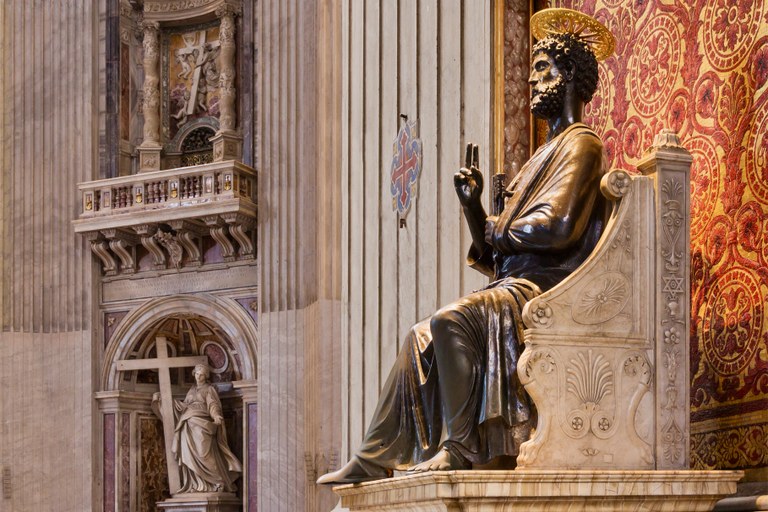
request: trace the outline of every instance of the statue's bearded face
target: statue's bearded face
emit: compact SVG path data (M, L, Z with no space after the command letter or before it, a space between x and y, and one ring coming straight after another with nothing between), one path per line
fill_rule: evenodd
M568 83L552 58L546 53L541 51L534 54L529 82L531 86L531 112L538 117L548 119L562 113Z

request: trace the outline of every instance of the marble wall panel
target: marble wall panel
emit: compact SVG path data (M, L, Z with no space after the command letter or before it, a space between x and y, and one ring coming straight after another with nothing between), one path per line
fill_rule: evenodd
M0 460L8 462L8 497L0 502L2 510L89 510L102 502L106 490L93 484L109 469L94 461L94 450L102 451L103 432L101 421L93 421L93 378L92 257L86 242L72 231L70 221L76 216L80 201L75 184L96 177L100 160L97 143L105 136L104 125L97 120L106 110L101 77L105 77L104 29L107 15L105 1L71 0L64 2L30 2L22 0L0 1L0 205L0 416L3 424L0 439Z
M248 427L246 449L248 455L247 462L247 485L248 489L258 489L258 455L257 451L258 441L258 408L257 404L247 404L247 423ZM247 504L247 512L257 512L258 508L258 501L257 492L249 493Z
M116 482L115 478L116 472L116 459L117 455L116 448L116 417L115 413L105 414L103 420L103 508L104 512L114 512L116 509Z
M99 95L99 74L105 62L99 60L99 17L100 2L82 0L48 3L7 0L0 4L2 15L2 80L0 135L0 316L0 330L11 332L72 332L88 329L91 323L91 255L85 241L72 230L70 222L76 215L80 201L74 184L94 178L98 154L98 116L104 104Z
M62 333L15 333L1 332L0 338L0 463L6 471L0 510L15 511L53 510L71 512L93 509L94 499L100 503L106 490L94 486L93 482L114 473L114 465L102 467L94 461L94 452L106 447L109 454L114 452L114 426L103 426L100 417L94 419L92 400L94 370L92 365L90 332Z
M250 94L243 103L252 105L252 138L243 145L253 147L253 160L259 171L259 206L258 247L260 263L258 385L258 426L257 510L281 511L308 510L331 510L338 499L330 490L313 485L314 461L340 445L340 331L340 267L341 183L339 177L341 96L340 3L330 1L264 0L243 7L242 37L253 37L254 64Z

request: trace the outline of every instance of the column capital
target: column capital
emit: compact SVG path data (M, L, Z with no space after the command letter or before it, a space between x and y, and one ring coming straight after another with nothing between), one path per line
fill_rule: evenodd
M242 10L241 6L237 5L229 4L225 3L218 7L215 11L215 15L219 18L223 18L229 16L234 17L242 15Z
M160 28L160 23L155 20L147 20L143 19L145 20L141 20L140 25L144 32L159 32Z

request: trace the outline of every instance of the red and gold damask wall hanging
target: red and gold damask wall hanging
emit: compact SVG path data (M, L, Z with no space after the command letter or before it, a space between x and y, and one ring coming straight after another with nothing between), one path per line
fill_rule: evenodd
M596 96L586 109L586 120L603 138L611 167L631 169L662 127L674 128L694 158L691 179L692 294L691 367L691 455L694 468L756 468L768 466L768 253L768 7L765 2L749 0L540 0L535 7L568 7L594 16L611 30L617 39L616 54L600 64L600 85Z

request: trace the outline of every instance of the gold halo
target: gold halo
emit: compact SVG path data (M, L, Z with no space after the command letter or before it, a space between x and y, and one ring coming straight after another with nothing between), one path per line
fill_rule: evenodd
M594 18L580 12L564 8L549 8L537 12L532 16L530 21L531 33L535 39L540 40L554 34L572 34L586 43L593 52L598 61L604 60L613 53L615 46L615 39L608 29Z

